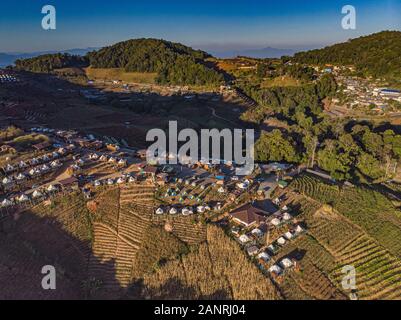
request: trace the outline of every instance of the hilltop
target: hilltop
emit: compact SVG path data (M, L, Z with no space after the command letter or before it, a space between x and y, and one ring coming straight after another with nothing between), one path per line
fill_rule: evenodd
M377 78L394 78L399 79L401 76L400 70L401 66L401 32L397 31L385 31L350 40L344 43L337 44L321 49L298 53L294 57L294 62L319 65L329 64L344 65L351 65L355 67L358 75L365 76L371 76Z
M208 65L207 59L212 58L209 54L200 50L196 50L178 43L155 39L135 39L118 43L111 46L105 47L97 51L93 51L84 56L80 56L60 53L42 55L35 58L16 60L16 69L34 72L43 72L47 73L62 68L81 67L81 68L90 66L92 70L95 69L120 69L126 72L156 73L156 82L160 84L189 85L217 85L223 81L223 75Z

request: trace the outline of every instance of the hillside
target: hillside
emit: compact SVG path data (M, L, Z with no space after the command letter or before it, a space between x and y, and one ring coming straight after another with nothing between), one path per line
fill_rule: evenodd
M47 73L52 72L58 69L77 67L79 68L92 67L88 70L109 70L117 70L130 74L138 74L155 76L155 82L162 84L182 85L209 86L215 86L224 81L223 75L209 66L205 60L211 57L208 53L188 47L178 43L173 43L165 40L149 39L137 39L121 42L116 44L99 50L90 52L85 56L71 55L67 53L47 54L27 59L20 59L15 62L16 70L23 70L32 72Z
M299 63L303 63L321 65L327 64L346 65L350 65L354 66L360 75L371 76L378 78L382 77L399 79L401 76L400 67L401 69L401 32L397 31L384 31L382 32L350 40L347 42L338 44L321 49L304 52L295 54L294 60Z
M198 50L194 50L181 44L169 42L164 40L148 39L136 39L122 42L116 44L88 54L91 67L96 68L123 68L128 72L145 72L158 74L157 82L162 83L176 84L199 85L217 84L223 80L223 76L216 71L207 67L204 62L210 55L205 52Z
M82 67L87 66L87 58L76 55L71 55L67 53L58 53L56 54L47 54L27 59L20 59L15 61L16 69L19 70L42 73L48 73L54 70L64 68L78 67Z

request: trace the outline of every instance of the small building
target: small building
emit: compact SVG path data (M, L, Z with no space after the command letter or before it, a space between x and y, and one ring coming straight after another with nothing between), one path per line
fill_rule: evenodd
M238 208L229 213L233 220L239 222L247 227L255 224L259 224L266 221L266 220L270 215L275 213L277 209L275 208L272 210L267 211L267 210L259 208L256 203L249 203Z
M305 231L304 230L300 225L297 225L295 229L295 233L299 234Z
M282 268L281 268L277 265L276 264L274 265L269 268L269 272L274 273L277 275L279 275L283 272Z
M248 255L250 256L254 256L258 253L259 249L257 246L251 246L246 249Z
M281 222L278 218L274 218L269 222L274 226L278 226L282 223Z
M4 208L5 208L9 207L13 205L13 202L7 199L5 199L1 202L0 206Z
M284 269L288 269L292 267L294 265L292 261L288 258L284 258L280 263L280 266L284 268Z
M53 185L49 185L47 189L48 192L53 192L57 191L57 188Z
M294 235L290 232L288 232L284 234L284 237L289 240L293 239L294 237Z
M260 253L257 257L265 262L268 262L271 258L269 254L266 252L264 251Z
M43 195L40 191L36 190L35 190L32 195L32 198L36 199L42 197Z
M17 201L21 203L29 201L29 197L25 194L20 195L22 196L17 197Z
M244 234L245 235L241 235L238 239L242 244L245 244L251 242L251 240L248 236Z
M286 211L283 215L283 220L286 221L290 221L293 217L287 212Z
M286 244L286 239L284 237L280 237L277 241L278 244L281 245L281 246Z
M117 179L117 184L124 184L126 181L127 180L123 177L121 177Z
M3 177L2 184L5 185L9 185L13 183L13 180L11 178L5 177L4 179Z
M251 231L252 235L258 238L263 236L264 235L263 231L258 228L256 228Z

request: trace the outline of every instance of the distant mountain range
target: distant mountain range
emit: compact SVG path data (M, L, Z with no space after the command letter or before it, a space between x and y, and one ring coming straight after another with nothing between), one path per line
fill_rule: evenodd
M68 53L72 55L84 55L89 52L92 51L100 49L101 48L88 47L90 48L78 49L79 48L59 51L55 50L56 51L44 51L40 52L22 53L18 52L4 53L0 53L0 67L5 67L9 65L13 65L16 60L19 59L25 59L34 57L39 56L45 54L64 53Z
M220 51L208 50L212 55L219 58L231 58L239 56L245 56L255 58L279 58L283 56L291 56L295 54L298 50L290 49L281 49L270 47L258 49L246 49L234 50Z

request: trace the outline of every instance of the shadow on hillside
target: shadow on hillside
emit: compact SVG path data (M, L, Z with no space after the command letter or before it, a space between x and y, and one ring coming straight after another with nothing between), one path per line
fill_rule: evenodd
M168 300L166 299L175 300L226 300L230 299L229 294L224 290L218 290L210 295L204 295L200 296L195 288L186 286L181 280L176 278L172 278L167 281L157 288L150 288L145 285L142 279L135 282L130 286L127 292L127 297L138 300L142 299L163 300Z
M0 223L0 280L1 286L0 299L80 299L91 298L101 286L99 280L118 284L112 272L107 280L102 274L96 275L97 282L91 279L92 275L89 268L100 270L114 270L114 261L102 262L92 254L89 242L79 240L64 229L60 222L52 218L42 218L27 212L16 216L3 218ZM57 277L55 290L44 290L41 284L44 276L41 271L44 265L50 265L55 267ZM117 285L114 292L119 293L122 289Z
M207 128L245 128L254 126L240 120L241 114L247 110L240 102L220 100L220 95L216 93L181 94L177 93L167 96L152 92L136 92L125 89L122 84L108 85L118 88L119 92L108 90L102 91L91 85L74 83L64 78L58 78L53 75L22 72L20 77L24 80L15 88L10 86L6 100L11 101L19 101L21 105L17 108L3 110L5 115L18 120L16 125L27 117L36 117L37 123L60 129L84 129L92 134L107 135L106 131L99 130L98 126L105 126L118 125L113 134L118 138L127 138L126 133L129 126L139 129L147 125L164 129L169 120L177 120L180 128L192 128L196 129ZM92 106L104 107L103 113L98 109L85 109L84 106ZM112 115L106 112L113 111Z
M84 241L80 240L65 229L61 223L54 218L41 217L29 212L7 217L0 220L0 300L34 300L108 299L229 299L229 295L223 291L217 291L211 295L199 297L194 288L187 287L177 279L171 279L158 288L149 288L145 286L143 280L136 281L127 288L121 287L116 277L116 261L112 259L99 259L92 251L90 241ZM42 280L45 275L41 273L42 268L47 265L54 266L56 271L56 290L43 290L42 285Z

